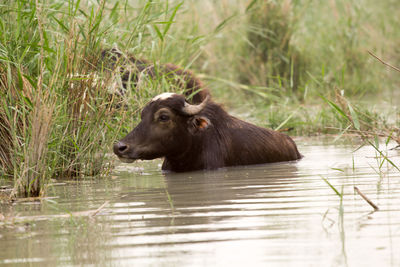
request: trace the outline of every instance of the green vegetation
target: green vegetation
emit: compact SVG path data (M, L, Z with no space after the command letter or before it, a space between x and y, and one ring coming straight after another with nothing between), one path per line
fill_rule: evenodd
M116 93L121 84L117 83L120 72L107 70L101 56L102 51L116 46L125 54L147 59L156 66L170 62L192 70L207 83L214 97L240 115L246 112L258 124L280 130L287 130L294 135L309 135L322 133L357 134L368 140L372 136L381 136L399 141L399 111L394 107L400 74L383 65L366 52L370 50L395 66L400 66L398 47L400 36L397 0L327 1L238 1L143 1L14 0L0 5L0 176L14 178L14 195L33 196L44 194L47 180L57 178L76 178L105 175L111 167L106 156L115 140L129 131L138 118L138 110L153 96L164 91L179 90L161 75L146 79L136 88L130 83L123 98ZM383 108L382 101L390 105Z

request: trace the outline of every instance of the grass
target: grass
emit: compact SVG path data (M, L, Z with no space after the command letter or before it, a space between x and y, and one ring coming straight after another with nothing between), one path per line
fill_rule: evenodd
M2 132L7 138L7 142L2 149L2 164L5 175L14 177L15 186L14 195L35 196L44 194L46 181L52 178L71 178L99 174L106 168L104 155L113 140L107 138L112 131L107 132L107 123L112 120L115 112L112 106L113 99L109 100L107 91L103 89L104 83L95 80L91 74L97 67L99 44L98 26L100 22L104 4L87 10L79 9L83 17L76 16L79 7L71 2L59 2L43 3L28 1L16 1L6 6L1 6L3 31L1 36L2 54L0 65L3 74L1 91L2 95L2 107L0 112L2 121Z
M316 2L312 1L193 1L73 1L50 0L42 1L14 0L0 6L0 156L0 176L14 180L14 196L35 196L45 194L47 181L56 178L82 179L87 176L106 176L112 168L107 157L114 141L128 132L137 121L140 108L157 93L179 89L161 73L144 79L140 86L130 83L123 97L114 92L121 90L120 73L116 70L109 70L101 55L102 50L117 47L125 54L147 59L157 69L163 64L170 62L192 70L207 83L215 98L240 115L261 125L296 135L331 134L358 134L367 141L377 135L399 142L399 114L396 107L374 110L366 99L378 96L385 99L394 99L399 80L398 73L378 61L366 51L371 51L381 59L390 59L391 66L400 66L397 44L400 38L399 17L392 7L396 0L385 0L377 4L373 0Z

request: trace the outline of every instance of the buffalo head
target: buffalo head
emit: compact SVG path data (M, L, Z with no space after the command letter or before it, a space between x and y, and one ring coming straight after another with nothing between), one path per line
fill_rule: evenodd
M173 93L164 93L153 98L143 109L141 115L141 122L126 136L118 142L114 144L113 150L120 160L124 162L132 162L137 159L143 159L148 160L163 157L175 157L184 154L194 144L193 136L200 131L204 131L209 126L210 122L207 118L200 115L201 111L206 107L209 99L209 95L200 103L196 105L189 104L186 100L184 96Z

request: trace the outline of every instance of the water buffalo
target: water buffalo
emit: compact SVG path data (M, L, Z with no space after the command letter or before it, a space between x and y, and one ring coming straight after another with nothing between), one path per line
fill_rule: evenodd
M279 132L259 127L229 115L222 107L210 99L210 95L206 96L200 104L189 104L183 95L172 93L164 93L153 98L143 109L141 115L141 122L126 136L114 145L114 152L122 162L132 162L137 159L149 160L164 157L162 169L177 172L182 172L206 169L215 169L227 166L245 165L297 160L301 158L295 143L289 136Z

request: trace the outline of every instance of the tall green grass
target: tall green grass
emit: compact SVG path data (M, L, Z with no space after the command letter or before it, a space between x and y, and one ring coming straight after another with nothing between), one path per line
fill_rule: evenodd
M391 0L382 1L378 4L373 0L351 1L270 1L222 1L218 3L205 5L197 2L192 4L193 9L199 10L203 8L207 16L195 16L193 24L199 25L200 33L213 29L228 18L228 22L205 44L199 67L204 69L212 76L211 81L219 87L229 87L222 80L250 86L246 92L264 98L264 103L280 99L273 96L287 97L295 90L294 99L302 101L314 100L319 94L329 94L333 97L335 89L344 90L346 96L359 97L382 92L398 85L399 79L398 75L389 72L379 64L366 52L369 50L374 51L384 58L390 58L393 65L400 65L396 44L400 38L400 33L397 27L399 19L391 5L395 5L395 1ZM243 91L242 87L238 86L238 92ZM212 77L219 77L216 81ZM225 90L230 94L232 90ZM381 83L384 78L385 84Z
M216 96L221 97L229 106L248 105L239 109L258 118L259 123L272 128L291 129L291 133L299 135L321 133L341 133L349 126L348 121L336 113L321 96L338 105L345 98L355 104L355 112L366 122L362 125L362 130L392 129L399 119L395 101L400 77L397 72L391 71L369 55L368 51L373 51L383 58L390 59L390 63L396 66L400 66L400 59L396 46L400 39L400 32L396 26L400 19L391 7L396 2L392 0L382 1L378 4L372 0L354 1L245 1L222 1L208 5L192 2L193 9L199 10L203 8L207 16L193 16L193 24L198 26L198 34L222 25L206 43L196 66L205 72L204 78L207 79ZM247 102L242 102L244 96Z
M107 171L108 166L106 157L119 133L122 125L131 125L133 114L145 100L135 101L135 96L127 95L131 99L129 109L119 108L121 99L115 94L109 91L115 81L111 79L110 71L103 68L104 64L100 60L101 51L112 46L115 41L136 48L136 53L143 53L153 34L160 34L152 52L161 54L163 49L163 39L179 6L174 4L170 6L150 1L139 1L139 8L119 1L101 1L94 3L83 1L27 1L20 0L0 5L0 68L1 86L0 131L2 139L0 150L0 160L3 175L14 177L15 185L14 195L35 196L43 194L46 182L53 178L75 178L103 174ZM152 88L147 88L148 94L141 93L144 98L152 96ZM121 27L114 26L121 22ZM162 20L169 17L169 21Z
M114 141L129 131L137 120L140 108L154 95L165 91L180 90L163 76L148 77L136 88L130 83L123 97L116 93L121 87L119 70L109 70L101 55L102 50L117 46L124 54L148 59L156 68L170 61L186 69L192 69L207 82L214 96L231 107L248 104L242 108L262 125L281 130L290 130L294 134L311 134L317 132L373 131L382 127L384 118L366 106L352 104L362 97L384 95L398 87L399 77L367 54L368 49L399 66L400 60L397 45L400 38L399 19L394 8L395 0L385 0L378 3L372 0L352 1L242 1L236 0L210 1L153 1L149 0L127 1L111 1L48 0L42 1L14 0L0 4L0 153L1 176L13 177L15 184L14 195L33 196L44 194L48 180L56 178L77 178L104 175L112 168L107 157ZM395 136L389 122L385 127Z

